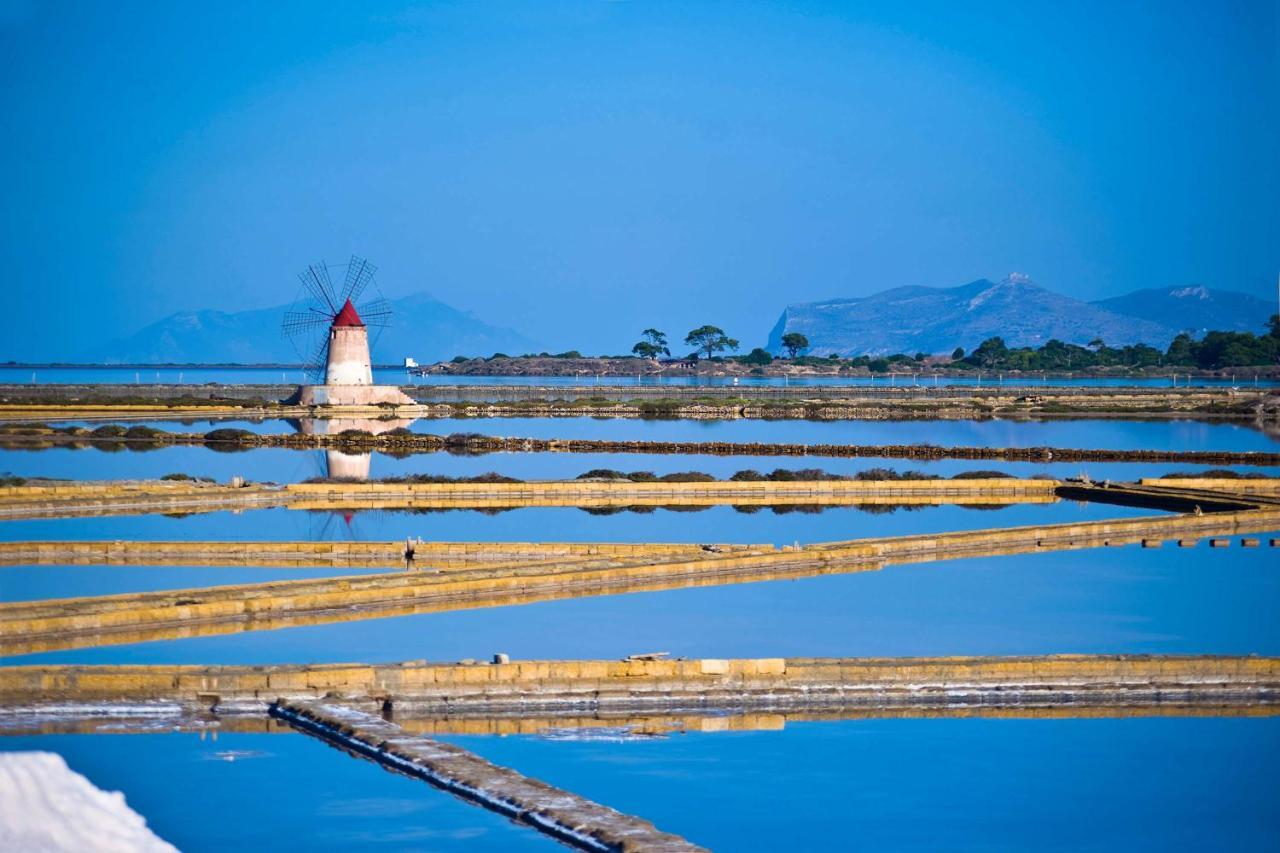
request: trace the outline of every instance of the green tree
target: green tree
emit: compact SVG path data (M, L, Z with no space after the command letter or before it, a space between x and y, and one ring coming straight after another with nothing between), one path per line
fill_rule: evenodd
M670 355L666 337L664 333L654 328L647 328L641 334L643 339L632 347L632 353L643 358L656 358L660 355Z
M966 354L964 348L957 346L950 357L954 361L958 361L964 359Z
M788 353L788 357L792 359L796 358L800 351L809 349L810 343L808 339L804 334L797 332L791 332L781 336L781 345Z
M1008 355L1008 348L1001 336L997 336L984 340L968 358L979 366L987 368L997 368Z
M721 328L710 325L705 325L690 331L683 342L687 345L692 346L700 352L705 352L707 359L713 357L715 353L727 350L736 351L740 342L727 336Z
M741 357L742 363L746 364L763 366L771 364L773 360L773 356L765 349L757 347L752 350L748 355Z

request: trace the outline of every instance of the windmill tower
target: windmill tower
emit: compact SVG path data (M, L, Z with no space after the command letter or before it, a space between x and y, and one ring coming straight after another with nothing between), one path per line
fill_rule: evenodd
M373 381L369 334L370 327L380 331L390 324L391 306L378 292L373 278L377 268L365 260L353 256L347 265L340 290L334 288L328 265L323 262L310 265L299 276L302 288L293 309L286 313L282 325L282 333L292 341L310 374L324 383L302 386L290 402L311 406L366 407L385 404L413 405L414 401L394 386L375 385ZM361 301L366 293L373 293L373 298Z

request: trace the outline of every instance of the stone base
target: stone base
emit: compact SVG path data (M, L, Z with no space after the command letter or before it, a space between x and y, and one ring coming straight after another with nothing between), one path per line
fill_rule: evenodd
M397 386L377 385L358 386L320 385L302 386L288 403L305 406L343 406L416 405L415 401L406 395Z

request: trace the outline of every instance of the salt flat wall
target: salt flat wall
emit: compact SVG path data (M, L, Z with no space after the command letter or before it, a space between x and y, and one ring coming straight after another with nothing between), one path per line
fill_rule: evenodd
M622 697L756 692L852 690L872 699L884 691L906 690L918 694L931 688L953 692L979 688L1012 688L1086 692L1092 687L1138 691L1145 687L1260 690L1273 691L1280 687L1280 658L1208 656L1060 656L1034 657L844 658L524 661L501 664L433 664L418 662L379 665L347 664L304 666L20 666L0 668L0 701L11 705L50 701L251 700L271 702L280 697L314 697L332 693L353 697L530 704L535 706L541 698L610 695Z

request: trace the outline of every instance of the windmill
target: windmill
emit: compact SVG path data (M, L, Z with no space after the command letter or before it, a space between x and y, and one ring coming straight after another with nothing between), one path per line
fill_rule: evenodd
M371 365L369 329L375 329L375 337L391 323L392 305L379 293L375 280L376 266L353 255L343 271L341 288L335 287L330 270L343 269L343 265L330 266L323 262L311 264L298 275L301 287L292 309L285 313L281 326L282 335L290 339L310 376L323 384L302 386L297 401L307 405L366 406L384 404L407 405L413 402L394 386L374 386Z
M298 275L301 287L292 309L285 314L281 327L283 336L289 338L311 376L327 385L372 385L369 349L368 330L373 327L379 333L391 323L391 305L378 291L374 278L377 268L366 260L353 256L345 268L341 289L335 288L329 265L322 261L310 265ZM342 269L340 264L331 269Z

